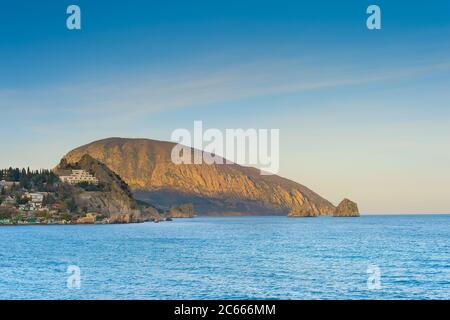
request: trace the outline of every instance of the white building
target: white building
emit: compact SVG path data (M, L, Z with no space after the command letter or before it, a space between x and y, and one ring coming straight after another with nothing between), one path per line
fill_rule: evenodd
M8 205L8 204L11 205L16 203L16 198L11 196L8 196L4 199L3 204Z
M42 203L44 199L44 194L40 193L26 193L25 196L28 199L33 203Z
M98 179L89 173L84 170L72 170L72 174L65 176L60 176L61 181L66 183L73 184L83 183L84 182L92 184L97 184L99 183Z
M0 183L0 189L3 188L7 189L11 188L15 183L16 185L16 182L1 180Z

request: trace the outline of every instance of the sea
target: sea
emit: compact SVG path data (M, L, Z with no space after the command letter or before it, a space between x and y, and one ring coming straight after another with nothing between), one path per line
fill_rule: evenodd
M81 299L85 300L110 299L309 299L450 299L450 215L367 215L356 218L321 217L317 218L293 218L272 216L258 217L198 217L191 219L176 219L171 222L111 225L17 226L0 226L0 299Z

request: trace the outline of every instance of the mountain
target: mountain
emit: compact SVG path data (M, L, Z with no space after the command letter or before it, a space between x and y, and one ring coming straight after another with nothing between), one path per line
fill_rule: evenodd
M130 186L135 198L150 203L164 209L168 209L175 205L187 203L193 203L196 214L205 215L267 215L271 214L297 216L336 215L336 207L331 203L313 191L302 185L276 175L261 175L259 170L234 164L174 164L171 160L171 151L176 144L170 142L142 139L109 138L91 143L73 150L62 159L64 163L72 164L80 161L86 154L104 164L113 171Z

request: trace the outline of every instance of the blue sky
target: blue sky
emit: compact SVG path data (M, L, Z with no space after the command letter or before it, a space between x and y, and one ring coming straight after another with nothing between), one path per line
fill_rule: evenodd
M435 1L431 4L412 1L129 1L60 1L1 1L0 6L0 80L1 140L0 167L12 166L53 167L69 149L98 139L114 136L168 139L175 128L192 128L194 120L203 120L206 127L224 128L281 128L281 174L304 184L336 203L345 196L356 200L364 213L404 213L450 212L449 180L450 173L450 1ZM69 4L79 4L82 14L82 31L68 31L65 25L66 9ZM371 4L380 5L382 12L382 30L370 32L366 27L366 7Z

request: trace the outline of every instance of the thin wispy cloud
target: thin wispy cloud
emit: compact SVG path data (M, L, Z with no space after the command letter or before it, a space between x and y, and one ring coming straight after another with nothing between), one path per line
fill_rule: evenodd
M54 112L56 106L61 111L76 116L99 114L105 115L105 120L111 122L118 116L122 122L147 114L181 108L200 107L215 103L232 102L236 100L323 89L341 86L352 86L381 81L389 81L405 78L416 77L450 70L450 62L431 63L427 65L398 67L394 69L382 69L374 70L369 67L360 68L326 65L313 62L287 60L289 61L266 61L244 65L237 65L222 69L176 75L157 74L140 76L126 75L116 79L71 85L65 84L55 87L34 88L33 90L0 91L0 107L43 112Z

